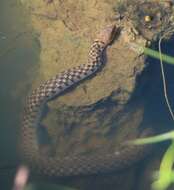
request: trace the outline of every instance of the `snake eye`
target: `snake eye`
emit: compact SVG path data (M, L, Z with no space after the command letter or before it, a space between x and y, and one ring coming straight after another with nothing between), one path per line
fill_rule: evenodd
M153 16L147 15L145 17L144 15L144 20L146 23L151 22L153 18L151 17Z

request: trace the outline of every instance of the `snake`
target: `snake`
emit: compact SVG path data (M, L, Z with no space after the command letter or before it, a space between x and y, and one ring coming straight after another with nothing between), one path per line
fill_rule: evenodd
M103 63L103 54L106 49L111 43L115 37L119 27L115 27L117 26L113 24L108 26L99 32L91 46L89 53L87 64L83 64L60 73L41 84L41 85L31 92L31 94L27 97L25 106L24 111L22 124L21 141L20 145L22 158L30 167L39 173L50 176L55 176L59 177L83 175L87 175L110 172L117 171L128 166L136 161L140 159L144 156L145 146L139 146L135 148L134 146L124 146L124 148L120 148L119 151L110 151L103 149L100 153L96 152L86 155L85 154L79 155L69 155L62 158L48 154L43 154L42 147L49 147L49 143L45 143L39 142L37 134L38 129L44 129L43 131L47 130L42 126L41 122L43 118L43 111L48 102L56 98L68 89L73 86L92 76L102 67Z

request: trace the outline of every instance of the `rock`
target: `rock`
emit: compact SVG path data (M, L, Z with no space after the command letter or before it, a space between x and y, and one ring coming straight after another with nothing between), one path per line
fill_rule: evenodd
M117 147L128 139L136 138L140 133L139 128L143 118L144 108L139 98L135 101L133 97L137 86L136 80L146 66L145 60L140 51L135 50L133 44L136 44L141 47L145 47L148 41L153 41L161 32L161 28L167 30L172 19L172 7L163 8L163 4L159 1L134 1L124 0L120 1L116 0L89 0L84 1L78 0L74 2L70 0L64 1L50 1L36 0L34 1L23 1L30 11L32 16L32 22L35 29L38 33L41 47L40 62L40 68L38 72L38 76L33 85L34 88L43 81L60 72L81 64L86 62L89 49L97 31L104 27L109 23L114 22L121 28L120 33L107 52L107 62L103 69L99 72L94 77L84 81L67 93L66 93L49 103L50 111L49 115L43 121L48 127L48 131L54 142L56 153L60 157L69 154L82 154L89 151L98 151L104 147L118 152ZM148 25L144 17L152 14L153 18L152 21L148 20ZM138 157L140 153L137 151L137 160L142 159L143 156ZM155 5L155 9L150 9L151 5ZM132 151L136 151L136 147ZM145 151L145 155L149 151Z
M55 74L86 62L89 49L97 31L107 25L116 14L113 10L116 6L116 1L77 1L75 4L70 1L53 1L49 5L42 0L38 0L30 4L26 2L33 16L32 18L34 26L40 35L41 53L40 59L41 59L38 78L35 86L42 81L48 79ZM153 28L152 32L149 28L145 28L146 24L143 22L141 7L147 12L148 7L150 7L153 2L149 4L145 3L132 7L131 2L128 9L120 14L130 14L121 20L122 31L119 37L115 42L108 50L107 62L104 68L95 77L80 84L75 90L71 90L71 93L67 93L55 100L54 105L56 106L60 103L70 106L83 106L93 104L103 99L110 97L118 103L124 104L128 101L135 88L135 82L137 77L145 67L143 58L129 47L132 42L144 47L146 43L146 39L140 35L136 28L138 23L143 28L138 28L141 33L150 33L148 38L152 39L155 32L159 32L160 27L157 19L152 23ZM162 20L160 24L163 24L163 20L169 19L169 14L171 11L169 10L166 18ZM151 11L154 14L160 10L157 5L156 9ZM123 1L122 6L126 5L127 1ZM141 20L137 21L139 16ZM120 11L120 7L116 8Z
M78 1L75 5L69 1L64 2L62 1L59 2L55 1L54 5L46 5L41 1L33 3L32 9L34 24L40 34L40 41L42 49L41 52L41 60L38 81L46 80L50 77L60 72L81 64L86 62L89 49L93 39L98 31L106 25L107 25L110 17L114 16L113 5L111 3L97 2L95 3ZM132 31L132 25L127 23L119 38L108 51L108 61L104 69L100 72L91 80L87 80L69 93L63 94L54 105L61 103L70 106L84 106L93 104L112 95L113 99L124 104L129 99L135 85L136 71L140 73L144 66L143 62L139 60L137 52L132 51L128 46L129 41L135 41L135 38L143 47L145 44L145 40L139 36L136 36ZM48 19L49 16L54 14L54 10L58 15L57 20ZM129 57L125 56L125 52L129 52ZM99 23L97 18L101 21ZM83 15L80 18L79 15Z

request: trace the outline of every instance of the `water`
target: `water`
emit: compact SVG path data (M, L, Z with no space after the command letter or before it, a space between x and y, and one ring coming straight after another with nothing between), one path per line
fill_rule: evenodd
M22 102L23 101L27 91L27 89L30 85L32 76L34 76L38 61L39 51L38 45L35 39L35 35L31 33L32 29L27 14L17 1L11 0L1 0L0 5L0 71L0 86L2 87L0 91L0 130L1 128L0 137L0 168L5 167L11 165L16 162L17 157L16 152L16 145L19 128L21 114ZM0 189L6 189L9 184L7 181L8 178L3 178L0 171Z
M16 148L18 135L19 133L20 120L24 99L35 75L36 74L39 60L39 46L36 39L36 35L30 31L32 30L28 16L23 7L21 7L20 3L15 0L1 0L0 5L0 79L0 125L1 129L0 134L0 168L5 168L0 170L0 189L10 190L14 172L12 170L8 170L8 167L13 166L17 160ZM142 81L143 77L140 78L138 82L142 87L139 94L144 102L145 106L146 106L144 118L144 123L160 127L158 128L165 128L172 127L173 123L168 112L164 99L159 63L158 61L149 58L150 63L149 67L144 73L144 75L149 77L147 85L142 85ZM169 85L169 94L172 106L173 108L174 106L173 96L174 82L173 76L174 70L173 66L165 65L165 69L167 77L167 82ZM164 48L167 49L167 53L172 55L174 52L173 48L171 48L174 40L168 44L164 44Z

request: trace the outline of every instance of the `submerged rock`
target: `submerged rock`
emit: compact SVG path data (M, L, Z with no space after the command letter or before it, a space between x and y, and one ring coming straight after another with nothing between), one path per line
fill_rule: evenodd
M41 46L41 58L39 74L36 85L42 81L60 72L81 64L86 62L90 45L95 36L96 32L111 22L115 22L114 17L118 16L122 17L117 21L117 25L121 25L121 31L119 36L107 53L107 62L102 71L97 73L96 76L78 85L76 89L71 91L71 93L67 93L55 100L53 105L64 104L67 106L81 106L90 105L107 98L110 97L118 103L125 104L130 98L135 88L137 75L139 75L145 66L144 57L140 56L140 53L136 52L130 48L132 42L144 47L146 45L147 39L151 40L160 32L161 28L167 29L171 16L171 7L167 9L156 1L150 3L142 1L139 4L134 1L122 1L118 6L117 1L77 1L76 3L72 3L72 1L49 1L49 4L42 0L38 0L31 3L26 2L31 12L34 26L38 32ZM152 22L145 23L144 16L149 15L153 18ZM155 3L155 9L147 9Z
M141 47L145 47L148 41L152 41L163 32L167 31L173 18L172 15L173 5L158 1L131 1L127 0L117 1L116 0L84 1L78 0L74 2L70 0L64 1L50 1L36 0L34 1L23 1L30 10L34 27L38 33L41 47L40 64L40 68L38 72L38 76L33 85L33 89L41 82L58 73L86 62L90 45L95 36L96 32L108 24L113 22L120 27L120 32L117 38L107 52L107 60L105 66L94 77L84 81L75 88L59 97L55 100L49 103L50 113L43 122L48 126L49 135L53 138L56 155L60 157L69 154L83 154L90 151L100 151L104 147L119 152L118 146L128 139L135 138L139 135L139 127L143 119L144 108L139 99L135 102L134 96L137 85L136 80L146 66L145 59L140 52L133 49L133 43ZM130 151L137 151L137 161L143 157L139 155L137 147Z

